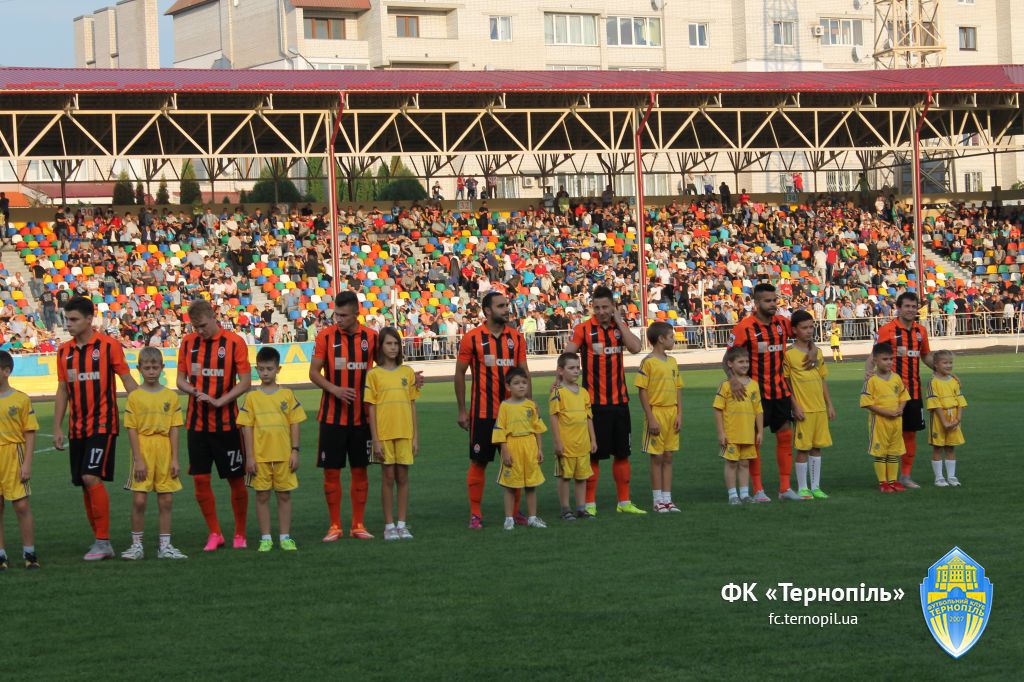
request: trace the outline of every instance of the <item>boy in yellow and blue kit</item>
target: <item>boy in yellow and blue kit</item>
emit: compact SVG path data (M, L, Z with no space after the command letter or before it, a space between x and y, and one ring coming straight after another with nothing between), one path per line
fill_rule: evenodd
M540 417L536 404L526 397L531 386L526 371L519 367L513 367L506 373L505 381L510 397L501 403L492 433L492 443L501 445L501 465L497 482L505 489L504 501L505 515L504 530L509 531L514 530L515 490L524 488L528 512L528 526L536 528L547 528L546 524L537 515L536 487L545 481L540 467L543 457L541 436L547 429Z
M250 485L257 493L256 507L261 536L258 552L269 552L273 546L270 524L269 500L271 490L276 492L278 502L279 538L281 550L294 551L298 547L290 536L291 506L290 492L298 487L296 472L299 465L299 424L306 419L305 411L290 389L277 385L276 379L280 369L280 355L276 349L265 345L257 354L256 363L261 385L247 394L244 405L240 407L237 422L242 431L246 455L246 472L251 475Z
M6 500L11 500L17 517L22 540L24 565L28 569L39 569L39 564L34 545L34 521L29 502L32 461L36 432L39 426L28 395L11 388L9 381L14 365L10 352L0 350L0 573L8 569L8 559L4 548L3 511Z
M597 449L589 391L581 389L578 382L581 371L580 357L575 353L562 353L557 360L558 388L552 393L549 404L549 411L556 463L555 474L558 479L558 494L561 506L563 520L590 519L596 518L586 511L586 482L594 474L589 458ZM569 481L574 481L577 510L574 515L569 506Z
M648 327L646 335L653 351L642 361L635 382L639 392L639 399L645 415L645 432L643 450L651 457L650 472L654 510L659 513L669 513L682 511L673 503L671 495L673 468L673 456L679 447L679 439L682 420L682 396L683 380L674 357L666 355L674 346L674 331L671 325L664 322L654 322Z
M874 459L874 467L881 493L902 492L906 489L898 480L901 457L906 451L902 430L902 416L904 408L910 396L900 377L892 371L894 353L892 345L888 343L875 344L872 350L872 358L875 371L865 382L860 399L860 406L869 410L868 426L869 430L869 453Z
M145 347L138 354L138 368L143 381L139 389L129 394L125 414L125 426L128 431L131 447L132 467L124 489L133 491L133 504L131 516L131 546L120 555L124 560L140 560L144 557L143 536L148 493L156 491L159 513L159 540L158 559L187 559L185 555L171 544L171 533L173 494L182 488L178 455L179 431L183 421L178 395L159 383L164 366L162 352L156 347Z

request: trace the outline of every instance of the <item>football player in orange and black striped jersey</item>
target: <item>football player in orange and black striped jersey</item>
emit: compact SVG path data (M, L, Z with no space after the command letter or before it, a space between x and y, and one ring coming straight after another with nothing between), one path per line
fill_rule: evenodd
M911 478L912 465L916 454L916 433L925 429L924 409L920 373L921 361L934 370L934 363L926 328L918 322L919 300L916 293L906 290L896 298L897 317L878 329L875 343L887 343L893 347L893 372L900 377L910 396L902 414L902 430L906 452L901 459L901 474L898 482L907 488L920 488ZM866 362L865 375L866 379L874 374L874 365L870 354Z
M82 488L87 515L96 540L84 558L88 561L102 560L115 556L109 541L109 498L102 481L112 481L115 462L116 438L119 428L116 388L116 377L120 378L125 389L129 393L139 386L132 376L119 341L93 329L94 304L88 299L74 296L64 307L66 326L73 338L60 346L57 355L58 386L54 408L54 447L61 451L64 447L63 422L66 410L70 407L68 444L71 463L72 483Z
M309 373L310 381L323 390L319 415L320 428L317 463L324 473L324 491L329 513L330 525L323 542L332 542L342 538L341 515L341 469L349 465L351 473L350 496L352 511L351 537L362 539L373 539L363 524L368 491L368 471L371 437L363 396L367 374L374 364L378 342L377 332L359 323L359 300L353 291L342 291L335 297L334 324L322 330L316 337Z
M599 460L614 458L612 467L617 493L619 512L639 514L646 513L631 502L630 491L631 466L629 459L631 452L631 424L624 368L623 350L635 354L641 350L642 342L630 330L615 302L613 292L602 285L594 289L591 299L593 315L590 319L576 326L565 348L565 352L579 353L581 360L581 383L591 397L597 449L591 456L592 476L587 482L586 512L596 515L596 490L600 472Z
M504 377L512 367L520 367L529 372L526 357L526 343L522 333L508 325L509 300L499 292L491 291L484 296L482 303L485 323L465 334L461 342L455 369L454 386L458 410L458 425L470 433L470 465L466 479L471 512L469 529L482 529L482 513L481 508L487 463L493 461L499 448L492 444L492 433L500 404L508 396ZM470 411L466 409L466 385L465 376L467 369L471 371L473 384ZM522 525L527 519L518 513L519 497L515 499L516 522Z
M767 283L761 283L755 286L752 297L754 305L753 313L739 322L733 329L730 346L746 348L750 357L750 377L757 381L761 396L765 427L769 427L776 437L776 456L779 472L779 500L803 500L791 487L792 451L793 442L791 393L783 374L785 352L792 335L789 319L777 314L778 299L775 287ZM749 464L753 493L754 502L769 502L770 498L764 493L760 464L760 447L757 456ZM730 391L741 400L747 394L739 380L730 379ZM814 368L818 356L814 353L808 353L804 362L807 368Z
M189 396L188 409L185 422L189 455L189 473L193 478L195 496L209 529L209 536L204 551L213 551L225 544L216 511L216 504L211 485L212 466L216 464L219 476L229 481L235 526L233 547L238 549L247 547L245 532L248 502L248 494L244 481L244 457L240 430L236 423L238 398L251 388L251 368L246 344L240 336L222 328L216 319L213 308L207 300L196 300L188 307L188 317L194 331L183 338L178 357L177 388Z

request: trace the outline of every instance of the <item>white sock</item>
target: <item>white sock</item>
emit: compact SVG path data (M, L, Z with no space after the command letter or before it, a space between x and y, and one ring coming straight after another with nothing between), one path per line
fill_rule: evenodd
M272 536L269 534L262 534L261 537L261 541L272 541Z
M745 497L749 497L749 487L740 487L739 490L739 497L743 498Z
M652 490L653 503L656 505L662 503L662 494L663 494L661 490Z
M170 545L171 535L169 534L159 534L159 545L160 549L163 549Z
M820 489L821 463L821 456L808 456L808 462L810 466L811 482L811 489L816 490Z
M393 523L389 523L385 525L385 530L391 530L395 528L395 524Z
M934 476L936 480L944 478L943 477L942 469L943 465L942 460L932 460L932 465Z
M618 506L623 507L625 507L631 505L631 500L626 500L618 503Z
M947 474L947 477L955 477L956 460L946 459L945 462Z
M279 537L279 541L282 542L291 538L289 534L280 534Z
M528 518L528 522L531 523L536 521L538 517L534 516L529 516Z
M738 497L737 490L736 488L728 488L728 495L730 499Z
M397 523L397 528L401 529L406 527L406 522L403 520L399 520Z
M143 534L142 532L131 532L132 542L132 546L142 546Z
M795 467L798 490L803 490L807 488L807 484L808 462L794 462Z
M515 522L514 521L514 518L510 516L507 516L505 520L506 522L511 521Z
M670 490L662 491L662 504L672 504L672 495Z

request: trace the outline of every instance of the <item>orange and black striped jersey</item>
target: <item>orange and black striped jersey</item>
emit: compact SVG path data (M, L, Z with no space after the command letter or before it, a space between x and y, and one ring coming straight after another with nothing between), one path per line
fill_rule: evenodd
M776 314L769 323L765 324L760 322L755 315L751 314L739 322L733 329L730 346L736 346L746 348L750 356L750 376L757 381L763 398L768 399L782 399L790 396L791 394L783 373L785 353L789 341L792 337L790 319Z
M914 322L909 329L903 326L899 319L893 320L879 328L875 341L877 343L889 343L894 350L893 370L902 380L912 400L922 400L922 388L920 376L920 362L922 357L931 352L927 332L921 324Z
M628 392L624 372L624 361L623 354L626 349L622 342L621 333L615 324L604 327L597 322L596 318L591 318L575 327L570 341L577 346L581 361L581 385L589 391L593 406L628 405Z
M341 426L360 426L368 424L364 400L367 373L373 368L377 350L378 332L360 324L351 334L335 324L321 331L315 340L313 357L322 360L326 380L336 386L355 389L356 397L350 402L344 402L324 390L317 419L322 423Z
M57 355L57 370L59 382L66 384L69 408L69 434L71 438L81 439L96 435L116 435L119 431L118 408L116 400L116 377L130 372L120 343L111 337L93 330L92 338L80 347L73 339L60 345Z
M470 415L474 418L485 419L496 419L500 405L507 396L505 377L509 369L526 363L526 343L521 333L513 328L506 326L500 335L494 336L484 324L471 330L464 335L460 345L458 360L468 365L472 375L472 394Z
M198 333L190 333L183 338L178 357L178 370L195 389L214 398L225 395L236 385L237 377L250 375L251 371L247 347L243 339L233 332L221 329L210 340L204 340ZM199 403L194 396L190 396L185 423L187 430L201 432L221 432L236 430L237 400L218 408L206 403Z

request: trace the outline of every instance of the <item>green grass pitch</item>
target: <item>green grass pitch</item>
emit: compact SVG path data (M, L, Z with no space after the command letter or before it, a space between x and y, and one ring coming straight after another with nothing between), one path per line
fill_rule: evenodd
M414 542L383 543L378 472L372 472L367 524L378 540L319 543L327 524L320 474L313 465L318 391L298 393L311 417L303 428L303 460L293 506L298 553L239 551L200 552L206 533L188 481L176 500L174 544L192 556L185 562L156 561L156 500L149 502L146 561L87 564L80 559L91 541L80 495L69 485L66 453L42 452L36 458L33 501L42 571L28 574L16 560L0 581L4 617L2 666L6 674L42 678L240 678L315 675L361 679L734 679L739 678L1014 679L1021 663L1022 555L1021 431L1024 355L962 355L956 363L968 402L959 466L960 490L931 487L930 450L921 434L915 476L924 488L893 497L877 494L866 444L866 416L856 405L863 372L859 361L829 367L838 417L832 426L835 445L824 456L823 485L831 500L734 508L727 507L710 406L720 372L684 369L684 430L673 492L682 515L616 516L610 466L602 474L597 521L571 524L559 520L551 461L538 496L549 530L501 530L501 493L489 469L484 532L469 532L465 487L467 435L457 428L451 383L429 384L419 403L421 455L411 473L411 520ZM984 566L995 587L992 617L981 641L958 662L940 650L926 628L917 591L928 567L956 544ZM901 602L799 605L764 601L763 590L779 581L808 586L878 585L907 592ZM119 488L128 469L127 436L120 438L116 482L111 484L113 545L120 552L128 542L130 495ZM857 615L857 626L768 625L772 613ZM723 584L757 580L759 603L727 603L719 596ZM633 453L633 501L651 508L645 456ZM13 560L19 557L20 539L10 505L5 510L6 547ZM767 438L763 478L774 496L777 481L773 439ZM215 484L222 521L231 526L227 486ZM51 433L52 403L36 403L43 434ZM633 388L634 444L640 440L641 417ZM344 475L343 519L348 524L348 474ZM537 395L545 396L550 379L536 380ZM250 510L249 540L255 546L255 513ZM41 436L36 449L48 449L53 441Z

